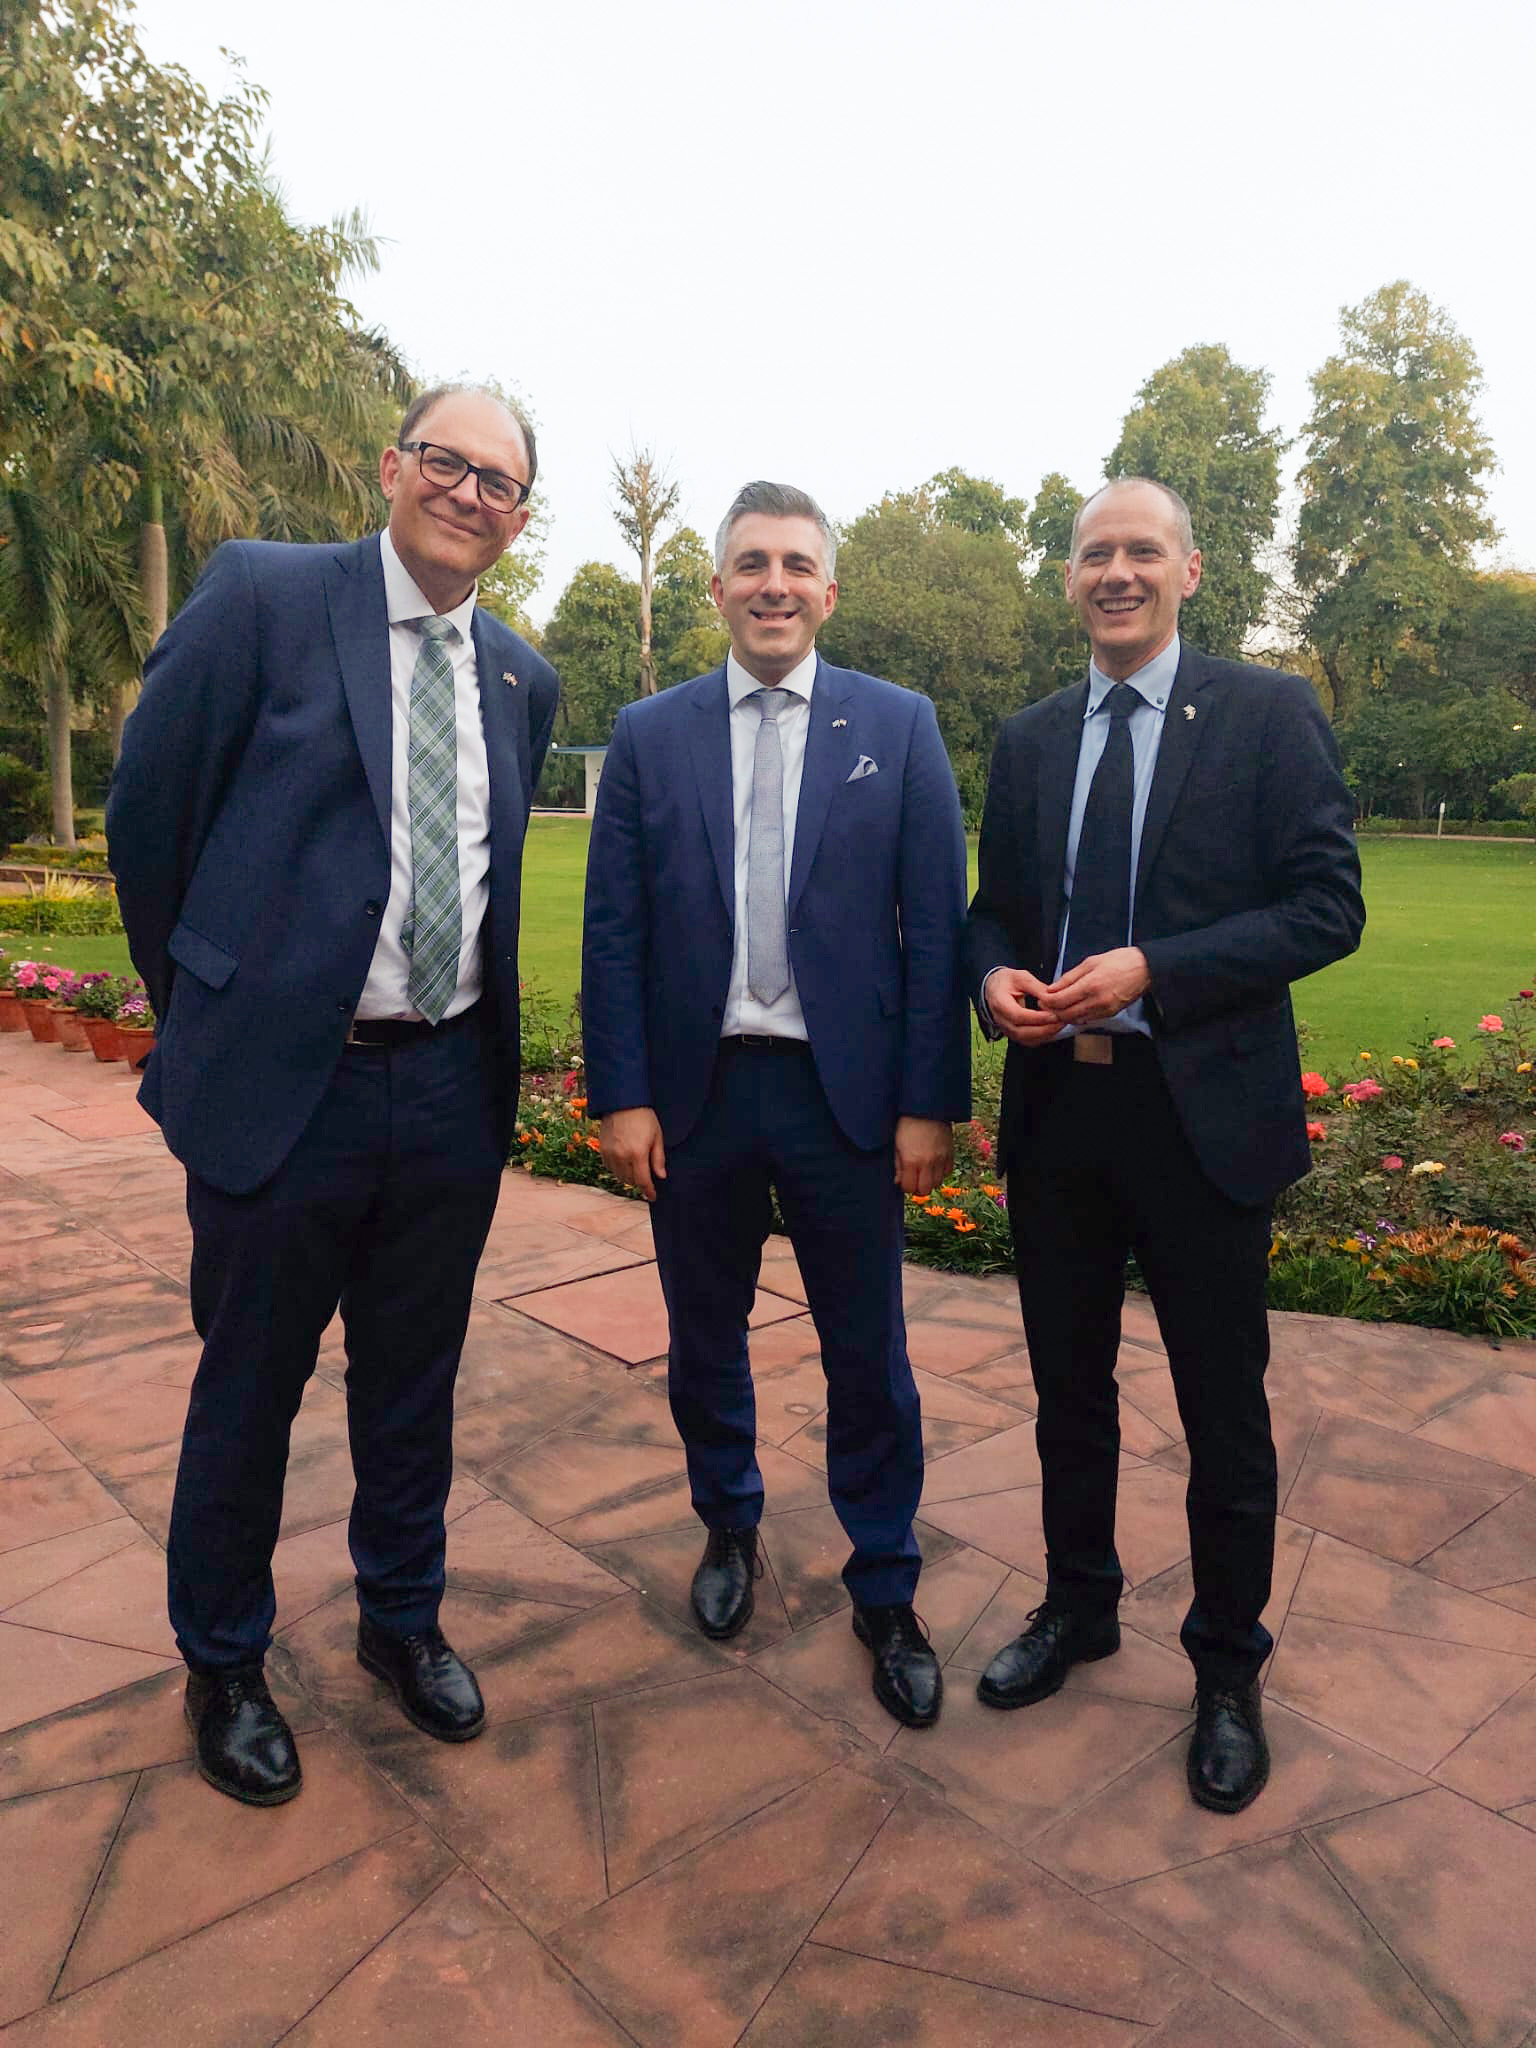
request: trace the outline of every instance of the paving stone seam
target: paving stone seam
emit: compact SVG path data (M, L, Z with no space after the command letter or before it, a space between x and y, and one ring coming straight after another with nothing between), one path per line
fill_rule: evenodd
M1266 1693L1275 1655L1283 1639L1285 1628L1295 1608L1296 1597L1306 1572L1312 1549L1316 1541L1317 1532L1302 1524L1296 1525L1307 1530L1307 1538L1300 1566L1292 1583L1291 1592L1274 1633L1271 1650L1260 1673L1260 1691Z
M110 1840L103 1853L90 1889L59 1962L52 1986L40 2010L54 2003L56 1993L85 1922L89 1914L140 1788L144 1774L141 1770L130 1773L115 1774L125 1778L132 1775L133 1783L124 1802Z
M1536 1665L1536 1649L1528 1651L1508 1650L1489 1645L1467 1644L1455 1638L1436 1635L1427 1631L1391 1627L1385 1623L1345 1618L1304 1607L1292 1607L1298 1618L1322 1621L1332 1626L1355 1628L1379 1635L1385 1635L1413 1641L1434 1641L1451 1648L1475 1650L1481 1654L1515 1657ZM1444 1581L1430 1578L1425 1581L1428 1590L1444 1592L1456 1597L1480 1600L1492 1617L1507 1615L1512 1611L1480 1593L1452 1586ZM1403 1566L1404 1570L1416 1570L1410 1566Z
M1501 1500L1493 1502L1472 1520L1423 1553L1409 1568L1420 1571L1441 1551L1479 1527L1482 1523L1495 1514L1515 1496L1512 1492ZM1527 1484L1536 1500L1536 1480L1528 1480ZM1430 1577L1436 1584L1448 1585L1452 1582L1437 1579L1431 1572ZM1478 1589L1456 1588L1455 1590L1486 1592L1491 1589ZM1523 1489L1515 1488L1515 1494Z
M878 1963L924 1976L964 1985L1023 2003L1044 2005L1059 2010L1147 2028L1144 2038L1149 2044L1156 2039L1152 2027L1162 2027L1167 2021L1145 2022L1121 2012L1076 2003L1043 1991L1022 1991L982 1978L967 1976L963 1972L905 1958L898 1963L892 1956L815 1937L814 1931L801 1948L814 1947L827 1953ZM1201 1974L1176 1958L1169 1959L1194 1977Z
M1321 1822L1307 1825L1298 1830L1300 1838L1330 1880L1397 1964L1409 1982L1413 1984L1429 2007L1441 2020L1453 2039L1464 2042L1467 2038L1442 2007L1438 1999L1396 1947L1353 1892L1326 1852L1325 1844L1313 1837L1313 1828L1320 1829L1333 1823Z
M604 1895L606 1899L612 1896L608 1850L606 1816L603 1794L602 1754L597 1725L597 1709L598 1701L588 1702L587 1709L596 1796L599 1839L602 1858Z
M1319 1405L1309 1429L1305 1443L1296 1462L1292 1478L1284 1497L1277 1501L1277 1515L1292 1519L1289 1510L1289 1503L1310 1457L1317 1435L1326 1413L1330 1412Z
M1536 1672L1526 1683L1497 1704L1476 1724L1468 1728L1465 1734L1424 1774L1440 1782L1438 1775L1468 1743L1525 1691L1536 1683ZM1476 1799L1474 1795L1463 1792L1460 1788L1446 1785L1445 1789L1449 1789L1471 1802L1502 1814L1508 1810L1487 1807L1487 1802ZM1512 1803L1518 1805L1530 1802L1518 1800Z
M1429 1789L1436 1789L1438 1782L1433 1780L1433 1773L1440 1769L1464 1738L1459 1738L1449 1751L1426 1769L1421 1770L1371 1743L1362 1735L1336 1728L1318 1718L1315 1713L1310 1713L1280 1692L1276 1692L1275 1699L1287 1712L1308 1723L1324 1735L1332 1739L1351 1742L1377 1756L1399 1770L1405 1770L1431 1781ZM1493 1712L1499 1712L1523 1687L1517 1686L1499 1702ZM1450 1789L1439 1785L1438 1789ZM1335 1624L1339 1626L1350 1626L1347 1624Z
M112 1550L106 1551L86 1564L80 1565L39 1587L0 1611L0 1622L4 1622L15 1609L46 1592L50 1592L71 1582L74 1578L117 1555L125 1548L130 1547L137 1539L136 1534L128 1534ZM13 1546L0 1554L7 1559L21 1557L29 1549L39 1548L57 1538L45 1537L28 1544ZM136 1523L135 1528L140 1534L144 1533ZM103 1523L88 1526L105 1527Z

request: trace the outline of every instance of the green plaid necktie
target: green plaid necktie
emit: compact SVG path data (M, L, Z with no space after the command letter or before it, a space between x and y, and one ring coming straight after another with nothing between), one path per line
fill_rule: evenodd
M420 621L422 644L412 673L408 757L408 801L412 854L412 898L401 940L411 959L407 993L413 1006L433 1024L440 1021L457 987L462 922L458 860L457 803L458 790L456 712L452 657L445 642L458 631L447 618L429 617Z

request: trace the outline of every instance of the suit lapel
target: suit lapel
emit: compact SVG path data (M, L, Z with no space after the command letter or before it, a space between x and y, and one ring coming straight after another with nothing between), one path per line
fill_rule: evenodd
M350 714L366 778L386 844L390 838L392 767L392 715L389 629L379 539L375 536L338 553L325 578L326 600L336 654Z
M489 804L492 874L515 890L517 879L516 865L498 876L498 852L505 858L520 847L531 792L527 788L525 766L528 759L528 713L526 692L505 680L505 665L490 646L486 626L478 609L473 613L471 631L475 650L483 732L485 736L490 795Z
M1046 951L1041 966L1047 979L1054 975L1060 935L1068 829L1089 686L1086 681L1063 694L1055 703L1052 717L1040 743L1037 764L1037 854L1040 897L1040 930Z
M845 673L819 659L810 702L810 713L798 803L786 915L792 921L811 869L835 792L846 780L859 756L857 719L845 714L852 694Z
M721 892L733 929L735 917L735 858L729 706L724 666L697 684L688 725L688 738L695 781Z
M1181 650L1179 665L1167 705L1141 837L1134 895L1133 927L1152 868L1196 749L1209 725L1200 720L1197 694L1207 680L1200 654L1186 647Z

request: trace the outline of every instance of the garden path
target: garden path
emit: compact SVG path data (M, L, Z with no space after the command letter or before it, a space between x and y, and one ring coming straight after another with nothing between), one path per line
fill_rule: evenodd
M973 1677L1041 1595L1031 1381L1008 1285L908 1271L909 1330L928 1426L921 1607L948 1670L946 1710L936 1731L900 1731L875 1705L838 1576L843 1546L823 1493L822 1375L792 1256L772 1243L753 1322L768 1514L757 1616L735 1644L711 1646L685 1620L698 1538L663 1390L664 1319L643 1211L620 1199L509 1174L485 1257L461 1379L445 1627L480 1670L491 1723L482 1741L446 1749L409 1730L353 1660L342 1342L333 1330L297 1423L277 1574L280 1634L270 1667L305 1757L304 1795L274 1812L240 1808L204 1786L190 1762L178 1667L163 1611L163 1546L185 1393L195 1366L181 1180L118 1068L12 1035L0 1039L0 2012L7 2044L539 2043L541 2048L959 2048L1237 2048L1536 2043L1536 1347L1276 1316L1273 1388L1283 1501L1266 1700L1275 1774L1260 1802L1235 1820L1194 1809L1182 1781L1191 1681L1175 1639L1188 1588L1180 1430L1150 1309L1132 1300L1123 1343L1125 1648L1028 1713L998 1716L975 1702Z

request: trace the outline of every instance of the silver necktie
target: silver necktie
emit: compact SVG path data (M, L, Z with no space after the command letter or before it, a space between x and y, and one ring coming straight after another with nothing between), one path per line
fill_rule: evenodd
M759 707L760 721L754 752L747 890L748 989L764 1005L772 1005L788 987L782 752L777 720L788 699L780 688L758 690L748 699Z

